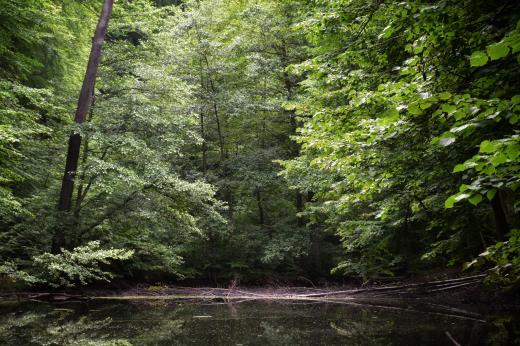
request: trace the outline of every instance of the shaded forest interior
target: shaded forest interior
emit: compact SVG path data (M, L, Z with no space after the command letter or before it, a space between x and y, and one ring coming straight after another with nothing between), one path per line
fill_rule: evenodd
M342 0L117 0L0 0L0 287L50 286L69 287L116 279L131 281L170 282L186 280L215 284L316 283L360 278L365 281L422 274L452 268L487 272L489 283L518 288L520 269L520 138L520 2L501 0L420 1Z

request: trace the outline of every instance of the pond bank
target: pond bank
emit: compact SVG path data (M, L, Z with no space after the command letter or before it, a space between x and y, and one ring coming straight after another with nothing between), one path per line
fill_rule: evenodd
M240 287L232 286L228 288L212 287L192 287L161 285L137 285L131 288L123 289L89 289L45 292L0 292L0 299L9 300L54 301L85 300L173 301L181 300L199 302L226 302L233 303L258 300L263 301L292 301L335 302L388 301L392 302L409 301L419 301L431 303L442 302L447 305L455 306L462 305L497 303L497 292L486 288L481 283L486 274L478 274L448 279L419 282L398 283L365 287L346 287L342 286L330 288L302 287ZM509 303L504 304L515 308L514 302Z

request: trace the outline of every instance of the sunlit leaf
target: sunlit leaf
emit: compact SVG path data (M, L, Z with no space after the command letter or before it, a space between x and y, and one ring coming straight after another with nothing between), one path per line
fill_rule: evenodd
M502 42L498 42L500 43L493 44L488 46L486 50L492 61L493 60L497 60L506 56L509 52L509 48L506 43Z
M489 58L488 57L486 53L482 51L475 51L470 57L470 62L471 66L478 67L483 66L487 63Z

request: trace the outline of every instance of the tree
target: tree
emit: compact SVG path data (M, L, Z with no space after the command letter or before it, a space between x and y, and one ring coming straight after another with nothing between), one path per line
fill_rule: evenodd
M415 1L396 3L337 0L329 2L319 1L308 6L309 17L301 23L311 44L312 59L293 67L304 76L305 94L295 106L298 113L308 119L300 129L301 157L285 163L285 174L292 183L302 189L313 186L319 205L308 211L326 222L342 239L345 250L344 260L336 267L338 272L368 277L424 269L430 264L438 265L444 256L451 265L459 264L507 234L507 219L519 224L510 211L516 199L516 147L515 132L517 108L514 99L519 90L512 81L518 74L518 65L514 58L515 32L508 33L516 25L518 17L512 14L516 6L509 2L460 2L456 4L441 2L431 6ZM470 183L460 185L460 179L455 173L465 171ZM503 64L490 65L487 70L476 67L504 58ZM490 211L496 220L496 232L490 232ZM478 208L460 204L453 208L454 204L465 199ZM483 206L484 195L491 203ZM487 54L481 50L487 45Z
M92 43L91 51L82 88L79 96L77 109L75 115L75 122L80 125L85 121L91 105L98 68L101 58L101 52L113 6L114 0L105 0L102 9L99 20ZM66 161L58 206L58 210L65 213L70 212L72 203L72 198L74 186L74 179L76 174L81 146L81 137L79 133L72 133L69 138ZM52 253L58 253L65 244L65 236L66 226L60 221L56 229L52 244ZM68 215L60 215L60 218L64 216L68 219Z

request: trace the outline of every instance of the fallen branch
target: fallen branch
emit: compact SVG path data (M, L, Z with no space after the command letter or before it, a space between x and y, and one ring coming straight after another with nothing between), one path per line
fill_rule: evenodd
M401 285L381 287L377 287L369 288L338 291L326 292L322 293L310 294L304 295L307 297L319 297L332 295L351 294L366 293L371 292L394 291L402 291L410 289L425 288L429 288L450 286L446 289L460 287L455 285L449 286L449 285L456 283L462 282L466 283L471 284L479 282L481 278L485 278L486 274L479 274L481 275L470 276L462 278L453 279L412 284Z
M462 283L457 285L447 286L449 287L440 288L429 291L429 293L439 292L442 291L458 288L474 284L480 282L478 281L474 281L472 282Z
M456 341L448 331L445 332L445 333L451 342L456 346L461 346L461 344Z

